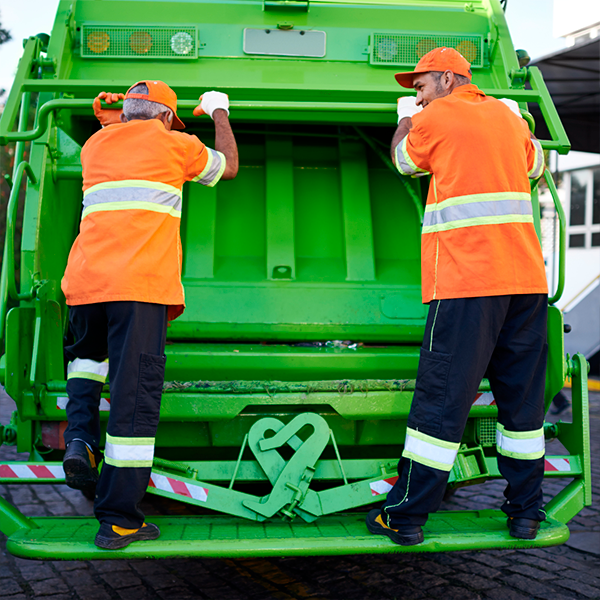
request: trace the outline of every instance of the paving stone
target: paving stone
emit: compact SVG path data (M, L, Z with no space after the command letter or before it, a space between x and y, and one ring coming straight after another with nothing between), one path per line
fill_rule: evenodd
M482 577L476 575L465 573L459 573L451 576L450 578L455 582L455 580L459 581L468 587L480 591L490 589L499 585L497 582L491 579Z
M48 564L28 561L28 564L19 567L19 571L24 579L30 581L35 581L53 578L56 576L54 572Z
M102 587L98 586L99 585L93 583L94 587L74 587L75 593L77 594L77 598L83 600L111 600L114 596Z
M194 592L193 592L187 588L180 587L176 587L168 590L158 590L157 594L161 599L168 600L178 600L197 599L201 597Z
M457 569L470 573L484 577L491 578L499 577L502 573L497 569L487 565L489 564L481 564L480 562L467 562L462 564L457 565ZM498 561L492 557L488 557L491 559L490 562ZM486 563L488 563L488 560L484 559ZM508 565L504 561L503 565Z
M128 587L124 589L116 589L118 596L124 600L146 600L150 595L149 590L145 586L142 585L134 587ZM172 598L177 598L176 596L172 596ZM151 595L154 597L154 594Z
M598 563L598 569L595 573L596 577L584 572L579 572L575 573L568 571L562 574L565 578L574 579L581 582L596 588L600 591L600 560Z
M554 593L553 589L544 583L530 579L519 574L514 574L503 577L503 583L510 585L536 598L540 598L544 600L550 600L550 596Z
M154 560L150 561L132 561L128 564L141 576L150 575L158 575L165 574L169 572L164 565L167 561L161 562Z
M548 580L553 579L557 577L557 575L551 572L544 571L528 565L512 565L508 567L508 570L512 571L531 578L537 580Z
M419 560L419 568L423 571L437 576L441 576L450 574L454 572L454 569L450 568L450 567L440 563L435 560Z
M82 570L70 571L65 577L69 584L73 587L83 588L87 586L92 587L96 586L96 582L93 578L88 570Z
M433 587L448 584L447 580L433 575L414 572L403 574L402 580L410 583L417 588L423 590L427 590Z
M439 598L445 600L481 600L481 595L477 593L461 587L447 586L449 587L436 588L434 598Z
M56 578L52 579L48 579L41 581L33 581L29 583L33 592L37 596L48 596L55 594L69 592L69 589L62 579Z
M141 579L135 575L130 571L117 571L114 572L102 574L101 577L111 588L118 589L143 585Z
M426 597L424 592L415 589L407 588L403 586L399 587L393 587L388 590L388 596L386 596L395 600L419 600ZM334 595L329 597L336 600ZM438 590L440 588L433 588ZM440 596L437 597L441 598Z
M161 573L157 573L153 575L148 574L148 575L143 576L144 583L152 588L152 589L157 590L173 587L180 586L184 584L180 579L169 574Z
M54 569L60 572L67 572L76 570L89 569L87 563L80 561L53 561L52 564Z
M523 554L519 556L519 562L529 564L548 571L554 572L558 572L566 569L566 567L553 561L523 553Z
M0 599L10 595L19 593L23 591L22 587L13 579L0 579Z
M577 580L572 579L568 580L566 579L564 580L558 580L554 583L559 586L582 595L588 598L598 598L600 595L600 589L596 586L591 586L587 584Z
M572 533L569 539L566 543L566 545L572 548L600 556L600 536L592 532L575 532L577 533ZM590 523L596 524L595 522L590 519Z
M121 560L103 560L101 561L93 561L93 566L95 570L99 573L112 573L116 571L131 571L131 568L127 561Z
M529 595L524 595L519 592L504 586L494 588L486 592L485 593L484 598L487 600L531 600L532 597Z

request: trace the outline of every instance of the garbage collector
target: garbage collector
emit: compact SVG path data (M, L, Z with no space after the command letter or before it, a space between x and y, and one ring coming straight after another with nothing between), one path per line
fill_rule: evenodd
M540 143L532 137L514 102L488 97L471 82L470 64L454 48L436 48L422 57L414 71L395 75L400 86L416 89L417 97L403 97L398 100L399 124L392 141L392 159L401 174L409 176L432 174L422 229L422 296L429 308L403 454L398 467L399 477L382 508L369 511L366 524L371 533L385 535L403 546L423 542L422 526L441 503L472 404L482 378L487 376L498 407L497 446L499 471L508 480L502 509L507 515L510 536L533 540L544 517L541 486L544 472L544 394L546 359L547 284L540 245L534 229L529 180L541 177L545 164Z
M103 127L88 140L80 153L83 173L83 211L79 234L71 248L62 286L69 308L70 328L75 341L66 348L67 360L68 426L64 435L66 450L63 463L67 483L71 488L93 490L96 485L94 512L101 525L95 539L96 546L108 549L123 548L133 541L156 539L160 533L155 524L145 523L139 504L149 484L166 362L164 354L167 323L184 311L184 293L181 281L182 248L179 234L182 208L182 187L186 180L213 187L217 182L234 178L238 171L238 151L229 121L228 95L214 91L203 94L194 115L209 114L215 123L215 149L208 148L195 136L176 131L185 127L177 115L177 94L163 81L148 80L135 83L125 95L102 92L94 102L94 111ZM110 375L110 407L103 466L98 480L100 430L98 413L102 387ZM123 111L101 108L101 98L111 104L123 98Z

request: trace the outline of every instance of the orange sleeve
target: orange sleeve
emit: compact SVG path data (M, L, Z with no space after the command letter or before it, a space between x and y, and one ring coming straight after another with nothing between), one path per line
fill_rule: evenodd
M191 181L203 171L208 161L209 154L206 147L196 135L186 135L187 139L186 155L186 159L184 167L185 179L187 181Z
M415 171L423 173L424 172L428 173L432 172L431 161L431 146L421 124L416 124L410 131L401 145L401 152L403 152L405 158L411 165Z
M203 185L210 187L214 186L220 179L225 169L226 163L225 157L222 153L207 147L195 136L190 135L190 144L188 148L187 160L185 172L187 181L197 182Z

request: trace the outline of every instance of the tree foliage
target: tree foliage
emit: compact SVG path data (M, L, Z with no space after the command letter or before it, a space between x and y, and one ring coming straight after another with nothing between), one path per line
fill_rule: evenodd
M11 35L9 31L9 30L2 28L1 22L0 24L0 45L12 39Z

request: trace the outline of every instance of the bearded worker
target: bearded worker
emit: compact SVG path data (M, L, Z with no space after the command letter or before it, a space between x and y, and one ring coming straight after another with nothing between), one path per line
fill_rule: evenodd
M392 160L401 174L408 176L431 175L422 231L422 297L429 308L403 454L398 467L399 477L382 508L369 511L366 524L371 533L385 535L403 546L423 542L422 526L441 503L472 404L483 376L487 376L498 407L497 444L499 470L508 482L502 509L507 515L510 536L533 540L544 517L541 484L544 472L544 394L546 363L547 282L540 244L534 228L529 179L538 179L544 172L543 151L538 141L532 137L514 102L488 97L471 82L470 64L453 48L438 48L423 56L413 72L396 74L399 85L416 90L418 96L398 99L399 125L392 141Z
M166 360L164 353L167 323L184 311L184 292L181 280L182 254L180 236L183 183L190 181L210 186L235 177L238 171L238 150L229 122L229 104L227 94L207 91L193 114L209 114L215 122L215 150L205 146L197 137L173 130L185 128L177 115L177 98L174 91L162 81L146 80L134 84L124 97L123 111L101 108L100 98L111 104L124 96L102 92L94 102L94 111L103 127L88 140L81 151L83 178L83 211L79 234L70 252L62 286L69 309L70 328L75 342L66 347L67 366L68 425L64 435L66 450L63 462L67 486L95 492L94 512L101 525L94 542L102 549L121 549L133 541L156 539L160 533L155 524L146 523L139 505L150 480ZM100 432L99 405L107 374L110 380L110 407L103 466L98 480Z

